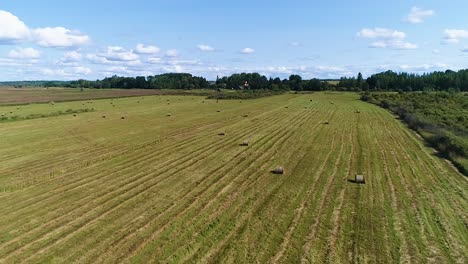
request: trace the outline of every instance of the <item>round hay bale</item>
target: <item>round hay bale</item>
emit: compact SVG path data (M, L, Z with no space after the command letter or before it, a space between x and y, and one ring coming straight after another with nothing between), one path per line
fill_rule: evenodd
M241 145L242 146L249 146L249 141L248 140L244 140Z
M121 119L126 119L126 117L122 116Z
M74 114L72 115L75 117L78 115Z
M102 118L106 118L106 115L102 115Z
M244 114L243 117L249 117L249 115L248 114Z
M288 109L290 107L287 106L284 108Z
M217 111L218 113L222 111L218 109Z
M172 115L173 114L169 113L165 116L171 117Z
M330 121L326 121L322 124L327 124L328 126L329 122Z
M279 174L281 175L285 173L285 171L283 167L282 166L278 166L280 167L275 168L274 172L275 174Z
M356 175L355 178L355 182L358 184L365 184L365 179L363 175Z
M225 136L226 134L226 132L224 131L222 131L217 134L220 136Z
M356 110L356 113L361 113L360 110Z

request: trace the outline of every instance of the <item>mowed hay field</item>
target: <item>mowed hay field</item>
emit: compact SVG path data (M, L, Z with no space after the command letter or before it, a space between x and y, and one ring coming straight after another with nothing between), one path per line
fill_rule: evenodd
M144 89L91 89L65 88L22 88L0 87L0 105L11 105L22 104L51 102L82 100L107 98L141 96L154 95L177 92L181 92L182 91L166 90ZM204 93L208 93L208 90L198 90L194 92ZM184 91L191 94L194 91Z
M92 101L94 112L0 123L0 263L193 263L400 263L468 263L468 179L460 174L447 162L439 158L412 132L387 111L358 100L358 95L341 93L315 93L302 95L290 94L246 101L217 101L194 96L153 96ZM43 112L79 108L82 102L66 102L53 105L2 106L0 112L38 111ZM355 174L365 175L366 184L360 185L353 182ZM270 173L278 166L286 168L284 176ZM250 146L240 146L247 139Z

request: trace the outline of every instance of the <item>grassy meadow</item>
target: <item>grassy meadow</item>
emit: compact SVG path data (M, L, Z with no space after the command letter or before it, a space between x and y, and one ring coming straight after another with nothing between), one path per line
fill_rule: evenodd
M468 263L468 178L462 175L448 162L437 155L388 111L360 100L356 93L329 93L287 94L252 100L208 100L201 96L187 95L135 97L23 105L0 106L0 114L23 116L40 113L45 117L0 123L0 263L304 263ZM93 108L91 112L48 116L51 112ZM366 184L359 185L353 182L356 173L365 175ZM284 176L270 173L278 166L286 168ZM249 146L239 145L245 140L249 140Z

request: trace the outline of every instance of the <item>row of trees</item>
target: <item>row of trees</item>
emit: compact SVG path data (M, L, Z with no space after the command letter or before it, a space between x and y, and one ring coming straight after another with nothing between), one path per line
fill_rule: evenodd
M337 82L316 79L304 80L300 75L291 75L288 79L269 78L258 73L241 73L219 78L214 82L209 82L204 78L185 73L170 73L152 76L124 77L114 76L94 81L82 80L66 82L60 81L9 82L5 85L34 86L43 86L47 87L58 86L77 88L117 88L130 89L134 88L145 89L198 89L202 88L221 89L266 90L279 91L283 90L306 91L336 90L349 91L468 91L468 70L453 71L449 70L443 72L434 72L421 75L388 71L376 74L364 79L361 73L354 77L343 77Z
M461 70L457 72L449 70L442 72L438 72L428 73L421 75L402 72L403 73L398 73L391 71L375 74L364 80L361 74L358 74L357 78L341 78L337 86L352 90L359 90L366 91L370 90L389 91L468 91L468 70Z
M318 79L304 80L298 75L292 75L287 79L282 80L278 77L274 78L268 78L258 73L242 73L240 74L234 74L228 77L217 78L215 85L216 88L223 89L231 89L268 90L279 91L284 90L307 91L317 91L326 90L332 86L327 82L323 82Z
M66 84L65 87L78 88L90 88L107 89L111 88L130 89L195 89L210 88L210 83L205 78L193 76L191 74L181 73L167 73L169 74L164 74L145 77L144 76L132 77L124 77L114 76L100 80L92 81L84 80L72 81Z

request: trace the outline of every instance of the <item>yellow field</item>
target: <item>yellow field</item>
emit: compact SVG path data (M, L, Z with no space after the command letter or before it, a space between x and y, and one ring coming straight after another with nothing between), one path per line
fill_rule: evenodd
M385 110L358 100L358 95L339 93L316 93L312 94L289 94L248 101L215 101L193 96L155 96L75 102L0 107L0 113L13 112L17 115L41 114L93 106L93 112L0 123L0 263L147 263L151 262L192 263L349 263L468 263L468 179L460 174L447 162L439 158L415 135ZM360 186L352 181L357 173L366 176L366 184ZM269 172L278 166L284 166L286 174L278 175ZM249 140L249 146L239 146L245 140ZM217 135L225 130L226 136Z

